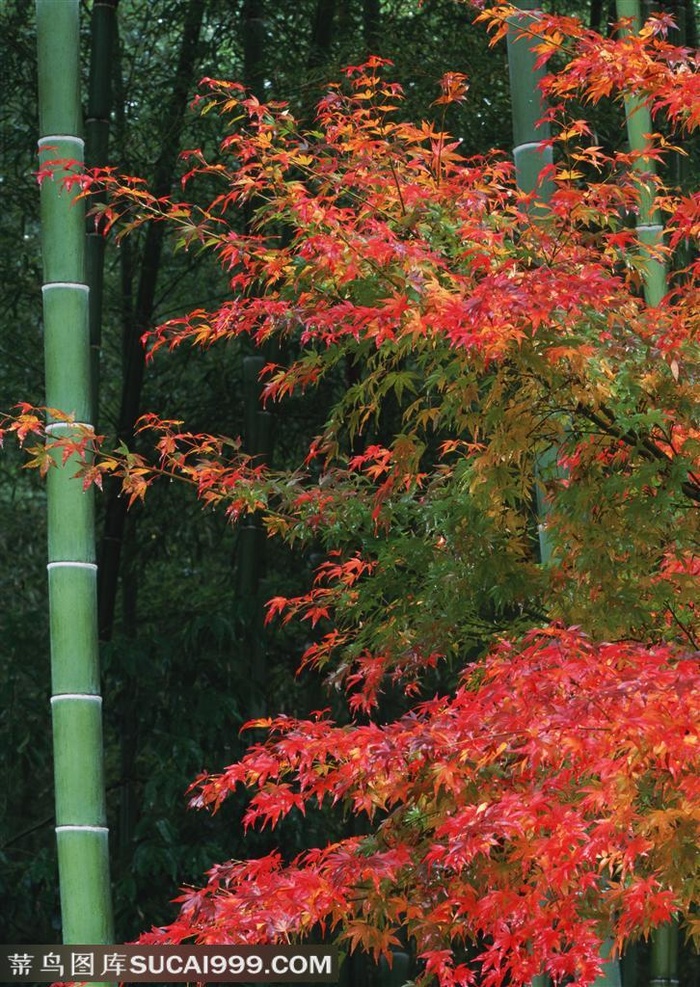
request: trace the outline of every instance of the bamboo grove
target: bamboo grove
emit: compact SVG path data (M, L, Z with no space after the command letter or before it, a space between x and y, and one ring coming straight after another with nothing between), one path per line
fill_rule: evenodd
M324 410L324 423L292 463L276 464L267 443L202 432L153 410L139 419L140 450L100 446L73 397L46 398L64 417L45 445L32 445L30 463L54 479L81 464L77 490L119 482L124 502L149 504L150 488L164 478L191 486L205 507L223 512L232 526L315 557L310 585L271 596L266 621L304 628L299 666L326 679L330 706L307 716L250 714L255 739L241 759L192 782L191 806L218 811L242 787L249 793L243 827L275 830L323 812L354 818L357 825L290 858L280 849L215 865L199 887L182 890L176 920L143 934L146 942L268 942L320 936L389 960L398 949L412 954L415 980L441 984L527 984L542 976L585 984L619 975L603 958L676 921L697 941L700 720L697 594L700 479L697 407L698 193L664 179L697 130L697 56L668 39L673 21L662 13L642 21L621 4L618 29L604 36L573 17L519 12L506 4L474 11L474 27L509 45L511 85L535 112L514 122L516 159L495 150L467 158L439 120L455 105L469 105L469 78L456 70L443 75L430 123L402 119L403 92L386 60L372 55L328 85L312 123L296 120L287 103L263 101L239 83L205 78L195 102L225 133L215 153L193 148L183 156L182 195L175 198L106 166L66 177L50 168L42 181L88 200L95 223L124 245L146 228L174 229L181 251L216 256L229 286L224 302L170 318L142 336L152 366L190 349L214 353L242 340L257 375L263 415L311 393ZM39 410L26 404L3 427L23 438L46 433ZM599 141L592 118L603 111L617 115L627 139L619 148Z

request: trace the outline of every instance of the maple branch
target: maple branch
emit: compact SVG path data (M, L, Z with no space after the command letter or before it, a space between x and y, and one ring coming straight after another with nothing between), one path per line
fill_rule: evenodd
M630 447L636 449L643 458L650 462L662 462L666 464L672 464L672 459L657 446L650 438L640 435L633 430L624 430L615 424L615 415L607 408L601 405L601 409L607 417L607 421L602 418L591 409L579 402L574 411L593 423L605 434L625 442ZM681 483L681 490L689 499L700 503L700 484L686 480Z
M700 643L695 638L690 629L686 627L676 614L670 602L665 600L665 605L674 621L682 633L689 641L691 645L696 651L700 651Z

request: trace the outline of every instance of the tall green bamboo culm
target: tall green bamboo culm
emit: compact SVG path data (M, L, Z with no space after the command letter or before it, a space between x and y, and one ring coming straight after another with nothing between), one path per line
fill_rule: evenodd
M93 944L110 943L113 937L104 786L96 611L96 578L92 493L84 492L73 461L62 465L58 454L48 476L48 576L49 586L56 825L63 942ZM45 343L46 406L74 416L75 423L66 423L49 412L47 431L49 439L70 436L90 426L90 369L88 327L88 292L84 271L85 216L72 191L63 186L65 175L82 167L83 143L80 137L79 62L79 0L36 0L40 123L39 155L42 173L50 172L41 185L42 254L44 271L43 302Z
M514 141L513 155L518 188L533 197L529 212L535 222L540 213L544 222L546 215L546 205L553 190L553 184L547 176L542 176L542 170L553 162L552 147L542 145L552 135L549 125L541 120L547 107L538 84L545 70L536 68L536 56L532 49L534 41L529 35L529 27L535 28L539 4L534 0L521 0L516 5L521 9L511 18L507 40ZM552 545L546 526L547 505L542 489L542 481L553 469L557 454L556 447L551 447L540 455L535 465L538 522L541 563L547 565L552 559ZM601 976L597 979L595 987L620 987L620 963L615 959L607 959L612 944L606 942L600 955L603 960ZM548 977L543 975L533 979L533 987L547 987Z
M657 306L668 291L666 263L657 250L663 245L664 229L660 212L654 207L656 164L653 158L643 155L649 143L649 135L654 132L650 111L642 99L634 95L628 95L625 99L626 126L630 150L638 154L633 166L639 175L639 201L636 228L640 242L649 249L642 270L644 295L647 306ZM675 987L678 983L678 923L669 923L655 930L651 937L651 954L650 987ZM629 18L631 22L629 30L638 32L642 25L640 0L617 0L618 19Z
M549 124L541 122L546 107L538 84L544 71L535 69L535 59L527 33L528 25L533 22L535 15L528 13L537 5L529 0L523 0L518 4L522 12L511 17L507 42L513 130L513 156L516 172L516 182L519 189L533 196L532 210L535 215L539 204L546 203L553 188L551 180L546 177L540 179L541 171L554 160L551 147L541 144L551 136ZM552 468L556 457L556 449L552 447L541 454L535 464L539 546L541 562L546 565L550 562L552 554L551 540L546 529L546 503L542 486L543 479Z

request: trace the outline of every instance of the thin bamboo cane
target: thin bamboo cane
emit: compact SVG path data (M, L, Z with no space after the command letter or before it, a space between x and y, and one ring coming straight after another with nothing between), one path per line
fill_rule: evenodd
M545 176L541 177L543 169L553 163L552 147L543 144L551 135L550 126L542 120L546 107L538 84L544 72L535 69L535 57L526 33L528 25L533 22L535 15L530 13L536 6L533 0L523 0L518 5L522 11L511 18L507 42L513 130L513 156L516 172L516 182L519 189L533 197L532 209L537 210L537 203L546 203L552 192L552 180ZM540 455L535 465L539 547L541 562L546 565L552 560L552 544L545 523L547 509L542 480L551 469L556 456L556 450L551 448Z
M660 211L654 206L656 166L654 159L645 155L653 128L650 110L642 98L635 95L626 95L625 100L626 125L630 150L640 154L633 165L639 176L639 201L636 227L640 242L648 249L643 268L645 303L651 307L659 305L668 290L667 268L663 257L659 256L658 248L664 243L664 229ZM675 987L678 983L678 923L671 922L653 931L651 938L650 987ZM620 19L631 19L630 29L636 33L642 28L641 6L639 0L617 0L617 14Z
M521 0L517 5L521 10L511 18L507 39L514 142L513 154L516 171L516 181L519 189L533 196L531 210L534 217L550 197L554 186L544 170L553 160L551 146L542 144L552 136L548 123L542 121L547 106L538 84L544 71L536 68L536 56L532 49L532 42L527 35L529 25L536 23L538 3L534 0ZM552 546L545 522L548 507L539 483L537 497L538 526L541 562L546 565L552 560ZM620 987L620 965L617 959L607 959L612 943L606 942L601 952L602 972L593 987ZM540 456L535 466L535 474L540 478L551 472L556 458L556 449L552 447ZM546 987L550 979L546 975L533 978L532 987Z
M48 578L49 582L56 829L64 943L109 944L113 937L102 755L101 704L97 645L96 588L92 494L84 491L73 462L63 463L59 454L48 476ZM74 415L75 423L67 423L49 412L47 431L50 437L73 437L90 424L90 382L88 324L88 291L84 276L84 210L73 201L75 194L62 184L68 172L81 169L83 142L80 137L79 62L79 0L36 0L40 130L39 150L41 170L52 174L42 181L41 202L46 389L46 406Z
M649 143L648 137L653 131L650 111L641 98L630 94L625 99L626 125L630 149L640 154L633 165L639 177L640 195L636 228L641 242L649 248L645 261L643 274L645 301L650 306L657 306L667 291L667 273L664 261L658 255L656 249L663 244L664 230L660 214L654 205L655 193L654 181L656 173L655 160L643 154ZM639 0L617 0L618 18L631 18L633 30L638 31L641 26L641 13Z

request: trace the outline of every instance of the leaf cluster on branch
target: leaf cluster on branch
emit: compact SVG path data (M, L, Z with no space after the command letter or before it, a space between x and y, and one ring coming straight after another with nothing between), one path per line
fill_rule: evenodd
M302 812L311 804L340 804L374 822L371 836L351 838L304 854L285 866L279 854L248 862L233 862L213 868L204 889L183 893L180 919L146 939L157 943L196 936L202 941L263 942L324 929L378 954L398 943L399 928L416 941L428 972L438 973L442 983L470 983L475 964L456 964L448 949L478 941L482 983L527 982L544 968L557 980L571 976L590 981L598 970L601 933L612 931L619 945L687 908L696 890L696 859L700 696L696 657L683 658L675 648L620 643L596 646L579 631L554 627L529 634L518 648L504 643L475 671L468 671L453 697L428 700L393 723L337 727L324 716L302 722L285 716L249 725L268 729L270 740L253 746L240 762L194 783L192 805L216 808L241 783L254 793L244 818L245 826L273 825L294 808Z

